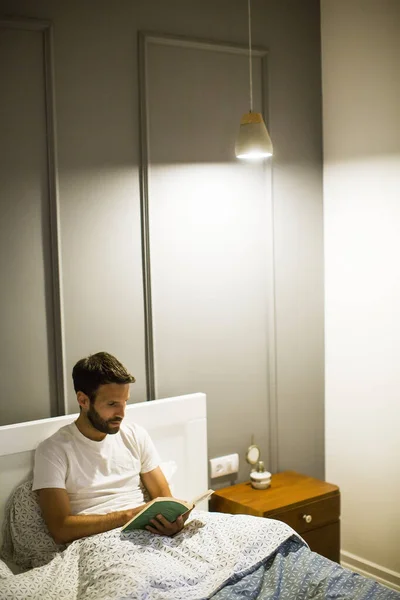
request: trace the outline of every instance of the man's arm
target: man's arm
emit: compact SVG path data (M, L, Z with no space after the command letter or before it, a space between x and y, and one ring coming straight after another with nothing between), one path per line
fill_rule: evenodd
M171 497L172 495L169 485L165 477L163 472L160 467L157 467L151 471L146 473L142 473L140 476L143 484L147 490L151 499L159 497Z
M69 498L66 490L59 488L43 488L38 491L39 504L47 527L54 540L58 544L65 544L84 537L108 531L115 528L125 525L132 517L143 509L145 505L142 505L137 508L113 512L103 515L71 515Z
M147 473L143 473L140 475L143 483L152 499L159 497L171 497L172 494L167 481L160 467L158 467ZM153 526L147 526L146 529L154 534L170 536L174 535L182 529L190 513L190 511L183 516L178 517L175 522L171 523L161 515L157 515L157 518L150 521Z

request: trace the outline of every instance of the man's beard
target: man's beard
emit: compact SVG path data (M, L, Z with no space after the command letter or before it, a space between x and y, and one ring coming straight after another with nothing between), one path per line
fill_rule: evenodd
M119 430L119 426L109 424L113 421L121 421L121 419L114 418L114 419L107 421L101 418L101 417L92 404L91 404L89 409L86 414L88 419L94 428L99 431L106 434L116 434Z

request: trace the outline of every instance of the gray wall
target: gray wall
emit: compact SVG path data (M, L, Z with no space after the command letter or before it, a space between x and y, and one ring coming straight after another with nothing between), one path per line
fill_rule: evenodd
M398 259L400 251L400 81L399 74L400 52L400 3L396 0L324 0L321 4L324 130L324 182L326 369L326 474L340 486L342 494L341 529L342 564L365 572L400 591L400 477L399 397L400 375L398 365L400 350L400 279L398 273ZM374 486L369 476L374 472Z
M84 354L102 349L115 353L135 374L134 400L145 400L145 353L140 218L137 30L143 30L243 44L247 43L247 5L243 0L176 1L60 2L1 1L1 9L8 15L51 19L54 23L55 78L58 174L66 369L68 378L73 363ZM240 413L254 413L254 423L261 422L260 431L272 430L272 449L268 439L259 440L272 468L297 470L323 477L323 326L321 108L319 5L318 1L276 0L267 2L253 1L253 44L268 48L268 97L269 127L275 150L272 168L266 165L268 186L266 193L266 250L274 271L263 323L266 389L251 406L228 392L209 400L209 456L236 451L243 457L253 425L244 426ZM71 386L68 380L68 406L75 411ZM162 343L174 349L175 340L164 338ZM204 111L213 112L212 104L204 102ZM245 478L248 470L243 466L239 478ZM157 381L161 391L165 382ZM165 120L170 115L166 105Z

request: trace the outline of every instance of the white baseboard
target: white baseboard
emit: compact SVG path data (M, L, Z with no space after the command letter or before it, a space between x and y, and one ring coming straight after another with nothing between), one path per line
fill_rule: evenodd
M340 555L341 559L341 565L344 567L364 576L371 578L380 583L400 593L400 573L393 571L357 556L345 551L341 551Z

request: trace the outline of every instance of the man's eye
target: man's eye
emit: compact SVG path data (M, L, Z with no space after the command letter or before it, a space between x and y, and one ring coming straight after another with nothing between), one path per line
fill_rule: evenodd
M109 402L108 405L111 406L115 406L116 403L114 402Z

